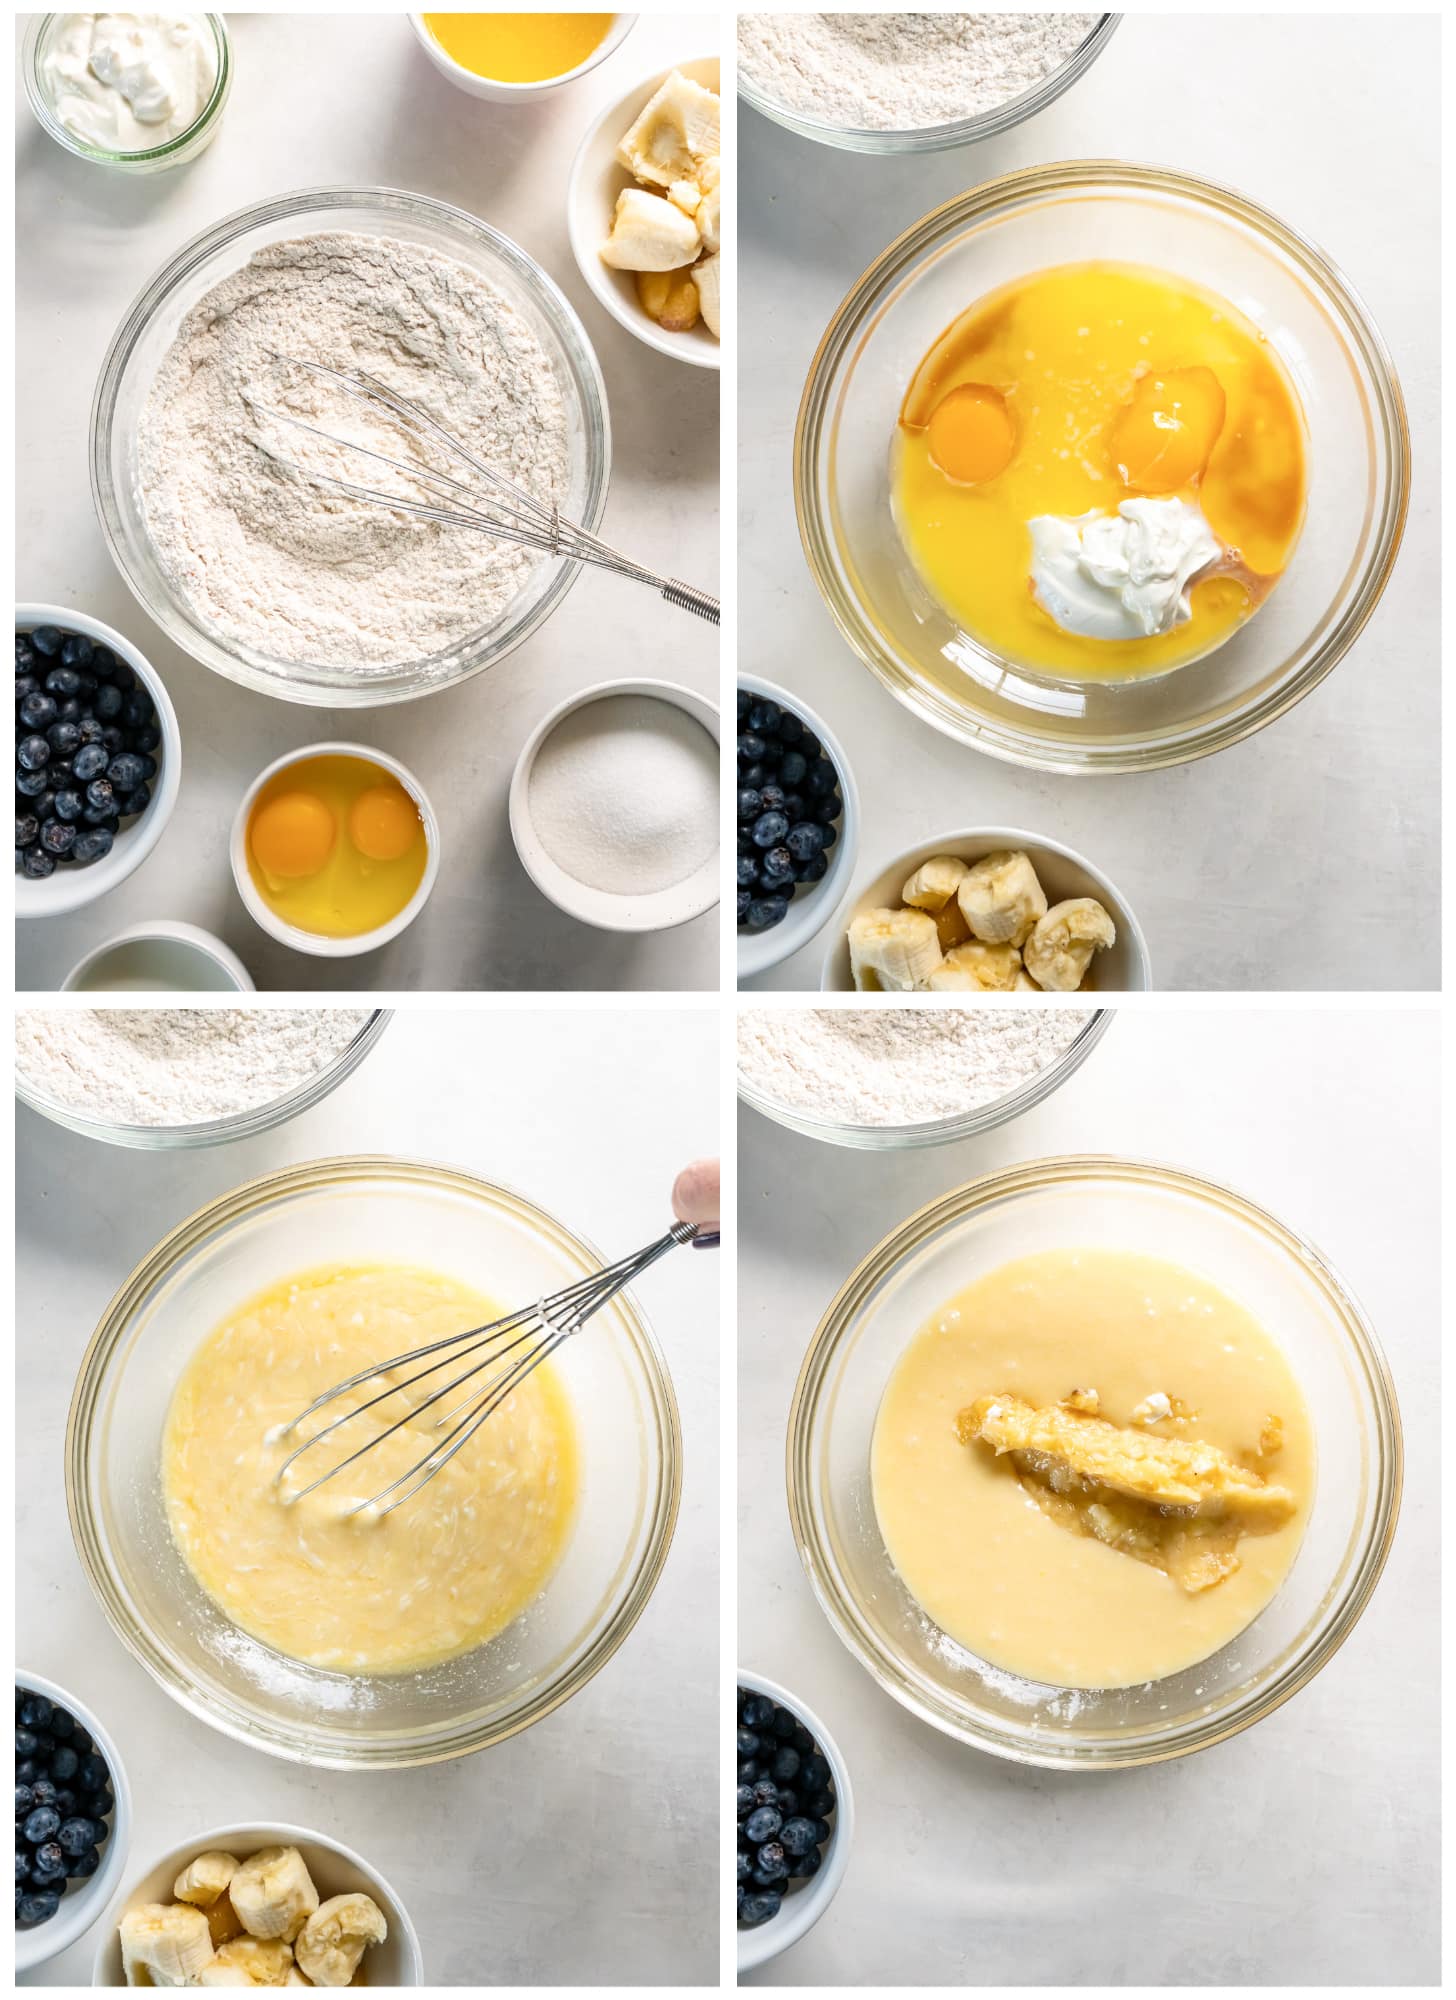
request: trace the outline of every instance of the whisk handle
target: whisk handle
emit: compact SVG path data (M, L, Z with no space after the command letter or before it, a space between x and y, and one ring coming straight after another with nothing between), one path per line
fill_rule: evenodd
M696 615L715 626L720 625L720 603L718 599L697 588L674 579L666 579L660 586L660 594L664 600Z

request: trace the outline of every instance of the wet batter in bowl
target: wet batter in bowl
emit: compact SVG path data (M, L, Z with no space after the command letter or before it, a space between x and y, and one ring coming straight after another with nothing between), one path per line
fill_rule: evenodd
M571 1532L578 1482L576 1429L564 1388L550 1361L539 1366L417 1496L383 1517L348 1512L399 1477L440 1438L434 1419L461 1399L465 1388L418 1416L312 1495L296 1499L302 1488L404 1412L402 1395L355 1419L296 1462L280 1486L275 1475L300 1438L277 1434L318 1395L368 1365L501 1316L499 1307L453 1279L418 1269L381 1266L315 1269L254 1297L207 1336L181 1377L164 1427L163 1482L172 1535L198 1581L228 1618L271 1648L319 1667L362 1674L422 1669L470 1651L498 1634L540 1595L558 1564ZM376 1379L351 1395L356 1409L383 1385ZM425 1393L450 1378L443 1372L412 1392Z
M909 1591L941 1630L982 1659L1033 1681L1080 1689L1131 1686L1177 1673L1229 1644L1273 1598L1297 1556L1314 1493L1315 1447L1303 1394L1273 1339L1244 1308L1197 1274L1144 1255L1091 1250L1039 1252L990 1272L952 1300L915 1337L890 1376L871 1445L874 1504L889 1555Z

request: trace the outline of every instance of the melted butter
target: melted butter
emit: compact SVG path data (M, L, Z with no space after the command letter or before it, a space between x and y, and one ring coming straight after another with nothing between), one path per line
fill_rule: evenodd
M1273 1339L1246 1310L1202 1277L1159 1259L1101 1250L1041 1252L992 1271L949 1302L913 1339L890 1375L871 1445L874 1503L888 1552L908 1590L940 1629L980 1658L1032 1680L1078 1689L1128 1686L1178 1673L1232 1642L1273 1598L1298 1554L1315 1488L1315 1446L1303 1394ZM1160 1488L1132 1497L1109 1476L1112 1458L1070 1468L1064 1451L995 1451L961 1438L957 1421L979 1398L1012 1397L1043 1418L1054 1407L1089 1403L1103 1422L1091 1437L1106 1450L1117 1447L1100 1433L1137 1427L1153 1450L1133 1452L1158 1478L1187 1467L1181 1450L1157 1457L1155 1440L1202 1445L1281 1495L1277 1506L1214 1505L1199 1492L1172 1495L1179 1514L1158 1514ZM1167 1397L1170 1415L1150 1421L1146 1412ZM1211 1473L1226 1489L1238 1479L1214 1466Z
M427 1668L484 1644L517 1618L544 1590L569 1540L579 1482L575 1426L565 1391L550 1361L537 1368L417 1496L384 1517L348 1513L404 1473L449 1431L434 1420L462 1399L470 1384L423 1413L417 1401L460 1370L443 1371L414 1388L411 1419L391 1438L382 1434L411 1405L402 1394L359 1416L296 1462L280 1488L276 1475L304 1432L284 1438L281 1432L316 1396L362 1368L500 1316L499 1306L452 1279L419 1269L381 1266L319 1269L273 1287L249 1301L206 1337L179 1380L163 1432L163 1484L173 1537L199 1583L229 1619L268 1646L310 1664L345 1672L388 1673ZM377 1440L363 1458L306 1498L300 1489L367 1440ZM377 1379L321 1414L316 1424L361 1405L384 1386Z

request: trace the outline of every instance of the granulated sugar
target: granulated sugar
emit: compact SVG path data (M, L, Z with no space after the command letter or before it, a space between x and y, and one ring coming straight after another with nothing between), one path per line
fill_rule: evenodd
M1068 60L1100 20L1098 14L768 13L739 16L738 59L743 75L769 99L811 119L863 130L917 130L983 114L1032 88Z
M20 1010L16 1022L16 1069L21 1080L40 1096L60 1106L119 1124L160 1127L202 1123L256 1109L275 1101L313 1078L341 1056L370 1018L369 1009L30 1009Z
M1063 1056L1092 1017L1089 1010L1037 1007L964 1009L911 1007L744 1010L738 1020L738 1073L751 1089L788 1109L836 1122L874 1126L914 1125L975 1110L1017 1089Z

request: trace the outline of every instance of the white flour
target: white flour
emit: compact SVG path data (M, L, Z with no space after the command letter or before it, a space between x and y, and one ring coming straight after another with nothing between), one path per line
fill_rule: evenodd
M1086 1009L995 1008L973 1011L954 1008L880 1007L827 1010L744 1010L738 1018L738 1071L751 1088L787 1108L843 1123L876 1126L913 1125L974 1110L1008 1094L1060 1058L1092 1016Z
M269 245L205 295L184 319L150 391L139 430L140 485L147 526L162 567L207 627L274 660L367 671L444 653L487 625L518 595L539 556L468 530L446 528L326 491L282 469L283 459L358 485L408 490L394 473L355 452L339 450L265 414L268 406L411 463L425 454L386 412L275 358L279 354L340 369L360 368L420 407L480 458L547 499L564 498L567 484L566 415L550 361L532 329L503 295L462 265L419 244L337 232Z
M308 1081L340 1056L369 1019L371 1010L117 1009L89 1010L21 1009L16 1018L16 1072L36 1093L64 1107L124 1125L170 1126L205 1122L262 1107Z
M718 747L706 729L677 706L652 696L620 695L589 703L571 712L542 742L533 766L528 791L529 820L547 853L573 879L601 891L629 895L654 893L688 879L714 852L718 843Z
M1096 14L777 13L741 15L738 28L738 62L746 77L773 101L821 122L874 130L917 130L984 113L1033 87L1070 57L1101 18Z

